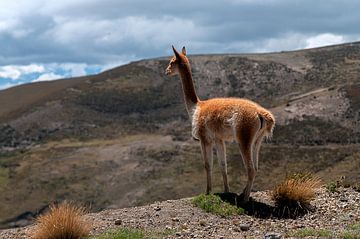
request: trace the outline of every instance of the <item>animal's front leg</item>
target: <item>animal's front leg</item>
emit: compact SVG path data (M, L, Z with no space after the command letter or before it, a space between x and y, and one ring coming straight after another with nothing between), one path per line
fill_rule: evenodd
M204 141L206 140L201 140L201 149L205 167L207 179L207 187L206 192L207 194L211 193L212 189L212 177L213 159L213 155L212 150L213 146L212 143L208 142Z

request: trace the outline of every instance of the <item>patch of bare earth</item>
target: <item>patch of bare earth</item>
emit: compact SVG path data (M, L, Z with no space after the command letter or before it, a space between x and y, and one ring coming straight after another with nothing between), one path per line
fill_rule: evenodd
M360 222L360 193L348 188L341 188L336 192L332 193L327 191L324 187L317 191L317 197L312 203L316 211L309 213L302 217L296 219L262 218L251 216L245 214L228 218L224 218L205 212L200 209L193 206L190 198L175 200L169 200L145 206L120 209L105 210L99 213L87 214L87 219L93 223L93 229L91 234L95 235L111 229L115 229L120 227L135 228L139 228L151 231L163 231L169 228L172 234L166 238L263 238L267 235L271 234L281 236L281 238L290 238L294 232L305 228L320 229L324 229L332 232L332 238L340 238L341 234L348 226ZM26 233L31 227L12 229L0 231L0 238L26 238ZM272 206L269 194L269 192L256 192L252 194L254 201Z

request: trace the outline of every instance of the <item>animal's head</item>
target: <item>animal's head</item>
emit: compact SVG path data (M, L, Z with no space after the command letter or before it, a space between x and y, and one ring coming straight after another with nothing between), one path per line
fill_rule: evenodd
M179 74L179 69L182 65L186 65L190 63L189 62L186 56L186 51L185 47L182 48L182 52L180 54L172 45L173 52L174 50L174 55L171 59L168 66L165 71L166 75L174 75Z

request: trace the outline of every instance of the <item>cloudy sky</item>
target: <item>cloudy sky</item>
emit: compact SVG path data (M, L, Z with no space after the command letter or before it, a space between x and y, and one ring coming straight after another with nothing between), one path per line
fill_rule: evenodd
M203 1L185 0L181 1L169 0L165 1L153 0L15 0L0 0L0 90L20 84L96 73L135 60L171 55L171 43L178 47L186 45L189 54L220 53L266 52L307 48L360 40L360 1L354 0L335 1L331 0L243 0Z

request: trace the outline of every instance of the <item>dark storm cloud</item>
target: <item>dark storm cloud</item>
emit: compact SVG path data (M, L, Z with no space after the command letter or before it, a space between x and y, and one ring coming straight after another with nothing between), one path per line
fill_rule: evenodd
M11 13L10 16L17 21L12 22L0 17L0 43L2 47L0 65L61 62L74 62L96 64L110 64L117 61L122 62L135 59L153 57L171 54L170 45L187 45L191 53L270 51L275 50L285 50L336 42L359 39L360 34L357 25L360 21L359 7L360 1L274 1L270 0L208 1L125 1L108 0L104 1L89 0L69 1L33 1L33 2L39 7L28 11L21 9L21 14ZM21 4L8 9L16 12ZM13 23L12 29L5 27Z

